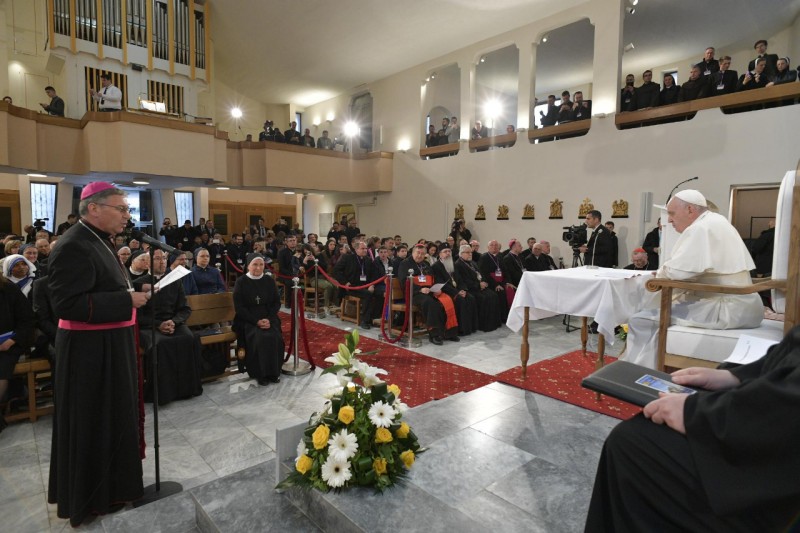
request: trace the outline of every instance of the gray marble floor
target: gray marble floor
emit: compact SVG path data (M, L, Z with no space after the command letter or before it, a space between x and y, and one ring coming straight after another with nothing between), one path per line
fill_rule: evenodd
M428 450L410 476L410 483L470 522L498 528L498 524L486 522L491 512L507 531L575 531L581 527L602 442L617 420L496 382L483 388L420 406L408 412L408 420ZM318 372L299 377L284 376L280 384L261 387L245 375L237 375L205 385L202 396L169 404L159 409L161 479L180 482L186 491L175 502L176 509L190 508L189 493L195 501L213 501L214 490L227 475L244 473L275 458L275 429L307 421L310 414L324 405L322 394L332 386L333 376L320 376ZM54 506L47 504L45 495L50 459L51 419L49 415L34 423L15 423L0 434L0 522L4 531L25 532L60 531L71 529L67 521L57 518ZM493 375L519 365L519 336L504 328L491 333L478 333L439 348L424 340L415 351ZM97 531L194 531L195 524L185 517L178 519L179 512L142 513L140 508L99 519L80 529ZM579 332L566 333L559 317L531 323L531 362L546 359L580 347ZM144 462L145 485L154 482L154 458L152 424L147 423L147 458ZM125 516L142 517L148 522L137 525L126 522ZM320 321L341 328L345 324L334 317ZM362 334L376 339L380 332L374 328ZM278 501L268 504L282 509L284 504ZM596 336L590 336L590 349L596 344ZM152 411L148 405L148 420L152 420Z

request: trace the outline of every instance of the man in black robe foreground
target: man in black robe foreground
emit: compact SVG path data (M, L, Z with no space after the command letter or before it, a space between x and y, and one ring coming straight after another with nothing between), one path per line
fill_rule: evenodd
M233 327L238 336L239 346L245 347L245 363L248 374L262 386L280 381L281 367L284 355L284 345L278 313L281 303L276 284L272 278L264 273L265 263L262 255L255 253L247 255L247 273L237 279L233 292L235 315Z
M461 245L459 258L455 263L456 278L458 279L459 287L467 291L475 300L477 305L478 329L485 332L493 331L500 326L500 315L496 293L488 288L488 283L483 280L477 264L472 260L473 254L473 248L469 245Z
M201 375L201 349L199 337L195 336L185 323L191 314L191 308L187 304L182 281L178 280L156 291L150 301L138 311L137 318L140 328L141 345L145 352L147 381L145 389L145 401L152 402L153 390L153 362L152 357L153 335L152 326L155 321L155 341L157 345L158 365L158 404L164 405L174 400L188 398L202 394ZM165 274L167 257L162 250L154 250L152 267L156 284ZM150 291L150 275L145 275L134 280L134 286L139 291Z
M140 498L143 492L142 465L144 446L140 424L136 343L134 336L135 310L145 304L150 295L134 292L126 270L114 252L113 235L122 233L130 217L124 191L104 182L94 182L83 189L79 206L81 218L60 240L50 259L49 286L54 313L60 320L56 336L55 401L48 501L56 504L59 518L69 518L72 526L77 526L91 514L104 514L118 510L127 502Z
M467 336L478 329L478 316L477 305L475 297L467 291L466 286L461 281L455 271L455 267L450 246L446 243L442 243L438 248L438 261L431 267L436 285L442 283L442 292L448 295L454 303L458 322L458 336Z
M667 531L786 531L791 524L797 525L800 512L800 455L797 451L800 433L800 329L794 328L759 361L727 370L698 368L681 369L672 375L676 383L705 390L692 395L666 394L645 406L644 413L617 425L607 439L601 456L585 528L586 532Z

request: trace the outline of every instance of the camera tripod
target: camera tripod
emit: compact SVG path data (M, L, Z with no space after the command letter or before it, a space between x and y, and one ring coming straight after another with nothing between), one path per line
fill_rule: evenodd
M578 247L573 247L573 257L572 261L571 268L574 268L585 265L582 258ZM569 314L565 314L562 320L562 325L564 325L566 333L578 330L581 327L572 326L570 325L571 317Z

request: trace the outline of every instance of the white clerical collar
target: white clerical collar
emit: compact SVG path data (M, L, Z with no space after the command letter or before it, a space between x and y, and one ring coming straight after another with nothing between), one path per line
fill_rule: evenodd
M257 276L255 276L249 272L247 272L246 275L249 278L255 280L261 279L264 275L263 272L261 275Z

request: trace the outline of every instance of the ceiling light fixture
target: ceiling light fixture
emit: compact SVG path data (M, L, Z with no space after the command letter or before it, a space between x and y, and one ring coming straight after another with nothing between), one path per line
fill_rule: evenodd
M352 121L348 121L344 126L344 132L345 136L349 137L353 137L359 134L360 128L356 123Z
M236 107L235 107L231 109L231 115L234 119L238 119L242 117L244 115L243 114L240 108Z
M634 44L632 42L624 46L624 53L625 53L629 52L635 48Z
M480 61L480 63L485 63L486 60L486 56L481 56Z
M431 74L430 79L432 80L436 78L436 74L435 72Z
M628 7L626 10L629 15L633 15L636 11L634 7Z
M294 195L295 193L295 191L291 190L285 190L284 189L283 194L288 195Z
M47 176L46 174L36 173L28 173L27 175L28 177L37 178L47 178Z
M549 39L549 34L545 34L542 39L542 43L547 43Z
M133 180L132 183L136 185L148 185L150 184L149 181L143 180Z
M218 190L230 190L230 187L224 186L219 186L215 188Z
M638 5L639 1L640 0L629 0L629 2L631 6L635 6Z

